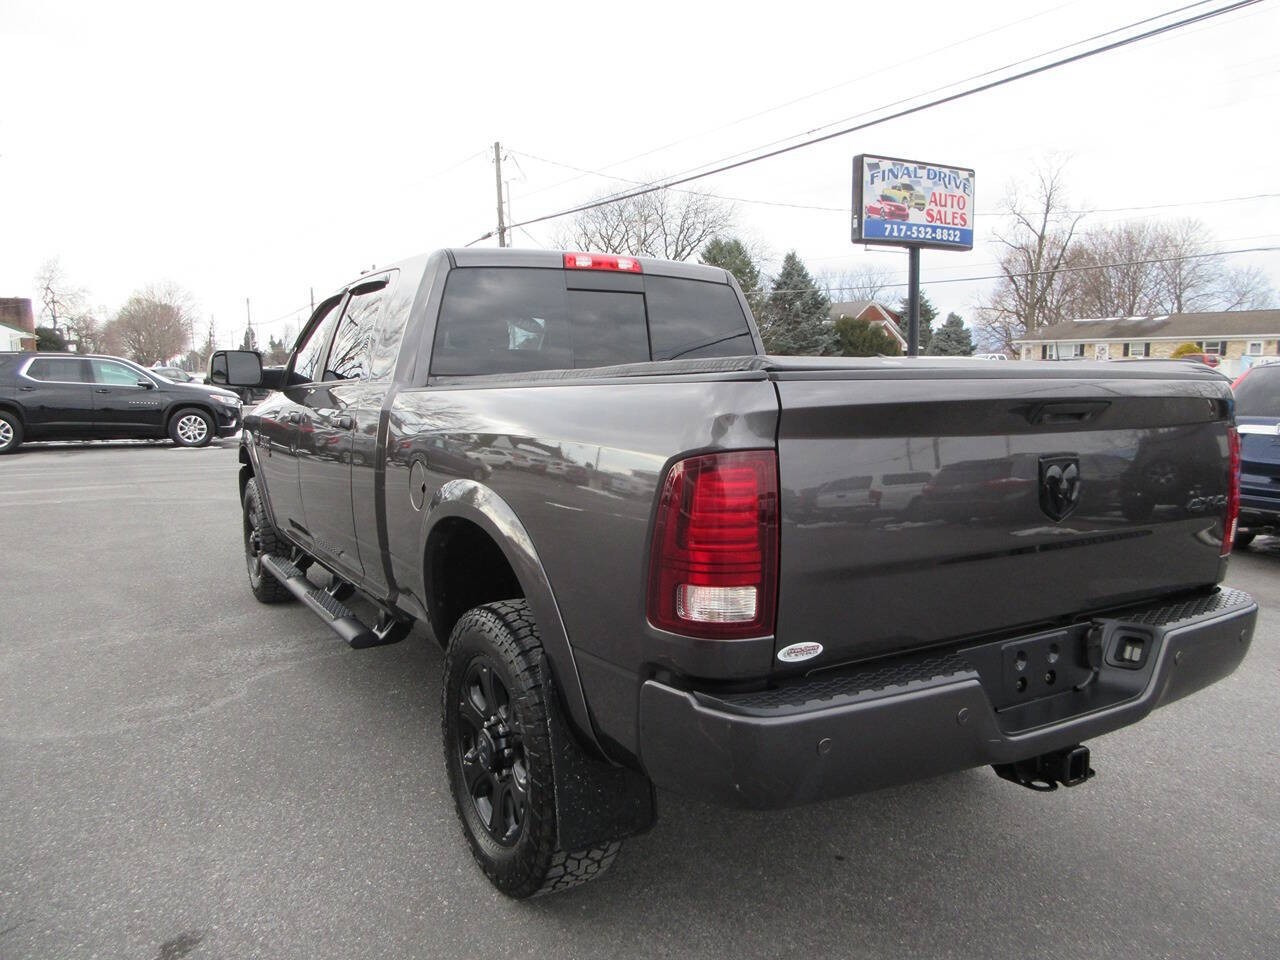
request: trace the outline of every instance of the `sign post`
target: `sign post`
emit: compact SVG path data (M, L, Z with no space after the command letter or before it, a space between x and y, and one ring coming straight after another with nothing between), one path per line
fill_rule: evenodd
M917 356L919 352L920 249L926 247L935 249L970 250L973 245L974 198L975 175L973 169L862 154L854 158L853 181L852 240L856 243L907 247L909 260L908 307L908 356Z

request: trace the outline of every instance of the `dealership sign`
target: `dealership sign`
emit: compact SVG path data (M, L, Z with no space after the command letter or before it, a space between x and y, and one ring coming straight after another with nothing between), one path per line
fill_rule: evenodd
M854 158L852 240L858 243L968 250L973 247L974 195L974 170L964 168L868 155L860 155Z

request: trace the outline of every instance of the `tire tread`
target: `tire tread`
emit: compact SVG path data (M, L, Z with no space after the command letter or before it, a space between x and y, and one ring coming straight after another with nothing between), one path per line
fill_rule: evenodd
M447 716L451 709L449 677L466 665L459 662L458 637L472 629L482 632L512 672L516 689L510 691L524 721L524 743L530 775L530 796L551 797L551 803L528 803L525 826L533 841L522 845L519 876L512 877L497 869L467 825L456 788L453 792L463 832L478 864L492 883L505 894L520 899L565 891L598 878L610 868L620 851L620 839L582 850L564 850L558 846L554 792L550 758L551 744L544 674L545 662L537 626L525 600L517 599L484 604L465 613L454 628L446 653L442 689L442 719L443 743L451 786L455 778Z

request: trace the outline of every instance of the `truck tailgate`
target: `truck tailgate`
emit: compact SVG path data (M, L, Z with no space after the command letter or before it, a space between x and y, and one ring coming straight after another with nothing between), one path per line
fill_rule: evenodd
M987 636L1219 581L1226 494L1230 392L1225 382L1168 364L998 364L873 371L836 362L831 368L774 371L780 402L781 575L776 648L815 640L824 646L820 658L798 667L808 669L971 637Z

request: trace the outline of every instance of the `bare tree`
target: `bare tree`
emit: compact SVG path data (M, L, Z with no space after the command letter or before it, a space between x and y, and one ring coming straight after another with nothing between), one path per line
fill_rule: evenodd
M900 286L896 281L896 272L887 265L872 263L841 271L825 271L819 274L818 283L830 299L835 302L864 300L887 303L897 299Z
M717 235L727 233L733 225L736 214L732 204L707 194L663 189L585 210L576 215L570 225L556 236L556 242L561 248L688 261L707 242Z
M1067 260L1072 271L1065 277L1066 311L1073 318L1091 318L1145 315L1159 312L1164 290L1161 259L1165 244L1165 231L1146 221L1134 220L1112 226L1097 228L1082 236L1069 253Z
M1040 166L1030 188L1015 182L1009 186L1004 202L1008 224L992 233L1000 247L1000 278L991 294L979 304L975 324L984 341L1012 353L1014 340L1062 318L1062 309L1066 295L1062 272L1083 214L1068 208L1065 184L1065 160L1055 160Z
M193 299L187 291L172 282L149 286L133 294L104 331L112 352L121 353L144 365L165 362L184 353L190 340Z
M1161 224L1135 220L1081 234L1069 257L1069 313L1076 317L1127 316L1260 308L1274 303L1274 294L1263 272L1256 268L1233 268L1213 252L1211 236L1203 223L1190 218Z
M78 343L83 350L96 349L99 330L99 322L89 304L87 291L70 280L57 257L46 259L37 272L35 282L40 302L40 317L43 325L62 332L66 340Z
M1265 272L1256 265L1238 268L1224 268L1216 281L1216 302L1219 310L1248 310L1274 308L1277 304L1276 291L1272 288Z

